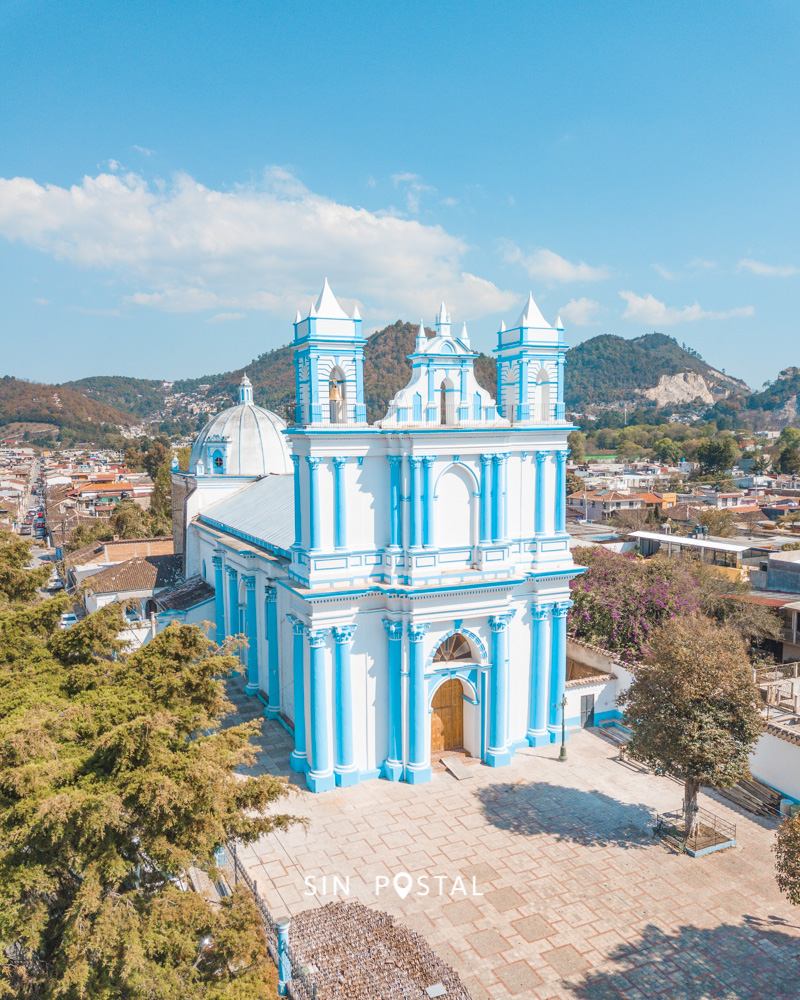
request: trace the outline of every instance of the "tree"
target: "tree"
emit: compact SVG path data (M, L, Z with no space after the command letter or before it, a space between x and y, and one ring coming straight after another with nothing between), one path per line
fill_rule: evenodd
M0 531L0 603L10 603L16 605L29 603L36 598L38 588L42 587L50 577L51 567L46 565L36 569L28 569L32 558L32 543L6 531Z
M581 464L585 462L586 458L586 436L580 431L575 430L568 435L569 455L570 461L575 464Z
M629 439L623 439L618 449L617 459L623 461L632 459L638 457L641 450L639 446L636 443Z
M786 427L781 432L776 443L779 448L789 448L795 450L800 450L800 429L792 427Z
M739 450L733 437L727 434L725 437L705 440L697 447L697 458L706 472L723 472L732 468L739 459Z
M778 460L778 467L780 472L786 474L795 474L800 472L800 450L793 447L784 447L780 452Z
M251 1000L272 994L262 931L252 902L239 894L216 911L199 896L190 898L175 887L175 879L193 863L214 871L214 849L234 839L245 843L295 822L292 816L264 812L290 790L285 780L268 775L240 780L235 774L256 757L251 741L258 722L220 729L220 721L230 710L221 681L239 662L209 641L197 626L171 625L142 648L130 653L117 637L124 625L119 605L107 606L63 633L56 628L60 608L54 600L0 617L0 954L14 958L1 969L10 996L144 1000L155 996L223 1000Z
M117 535L121 539L132 539L149 537L151 529L151 520L145 510L133 500L123 500L116 505L109 521L113 535Z
M583 479L573 473L567 473L566 480L566 490L568 496L581 492L585 489L585 484Z
M154 488L150 498L151 530L154 535L170 535L172 528L172 506L171 491L172 487L171 472L171 458L167 456L157 471L154 481Z
M683 448L681 444L667 437L663 437L654 443L653 449L657 458L661 461L667 464L672 465L678 464L681 460L683 456Z
M699 523L708 528L710 536L723 537L731 537L735 532L735 521L732 511L721 509L714 507L709 507L709 509L702 511L699 515L698 519Z
M775 848L776 858L776 878L779 889L794 905L800 906L800 811L793 816L785 819L779 825Z
M698 616L671 619L653 635L649 652L644 663L631 666L635 680L619 700L633 735L626 748L631 757L659 771L670 773L684 782L684 819L686 838L696 835L699 825L697 798L702 784L729 787L748 774L748 755L762 731L758 693L742 640L736 631Z

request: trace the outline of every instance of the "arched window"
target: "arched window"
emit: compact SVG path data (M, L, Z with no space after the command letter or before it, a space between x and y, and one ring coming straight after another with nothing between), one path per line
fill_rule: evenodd
M452 425L456 423L455 387L449 378L445 378L441 383L440 396L440 423L443 425Z
M550 382L549 375L546 370L541 369L537 376L538 393L537 394L537 403L538 407L537 418L539 422L549 422L550 418Z
M346 422L346 382L344 373L339 366L335 366L331 371L329 378L329 396L330 422L338 424Z
M433 658L433 662L467 661L471 661L475 659L469 642L461 633L456 633L443 641L436 651Z
M212 460L213 472L216 474L220 474L224 473L224 458L221 451L218 450L213 453Z

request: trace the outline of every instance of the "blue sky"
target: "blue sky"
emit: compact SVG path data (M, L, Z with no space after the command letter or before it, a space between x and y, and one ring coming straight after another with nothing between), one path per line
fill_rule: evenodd
M704 2L466 2L340 3L6 0L0 8L0 331L4 372L47 382L105 373L172 378L229 370L290 339L295 310L305 311L326 275L345 306L358 306L369 330L399 318L430 323L443 297L455 323L467 322L474 346L489 350L501 319L513 322L530 288L548 320L561 312L570 344L603 332L633 337L657 328L755 387L800 360L798 214L800 5L780 0Z

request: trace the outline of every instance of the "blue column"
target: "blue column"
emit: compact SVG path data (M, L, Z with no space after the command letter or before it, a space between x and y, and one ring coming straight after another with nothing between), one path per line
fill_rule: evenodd
M256 596L255 588L256 582L255 576L243 576L246 592L246 634L248 643L247 656L248 680L244 692L249 695L255 695L259 687L258 658L257 619Z
M296 455L292 456L294 480L294 527L295 535L294 546L298 548L302 548L303 541L302 536L302 495L300 479L300 457Z
M238 575L236 570L228 566L226 570L228 577L228 635L235 635L240 633L239 620L238 589Z
M334 770L336 785L346 787L358 783L359 775L355 762L351 660L350 656L352 640L357 626L353 625L336 626L331 630L335 641L335 699L334 704L336 720L336 761Z
M568 455L568 450L560 450L556 452L557 462L556 489L555 524L555 533L564 533L566 530L566 463Z
M346 497L344 468L348 458L340 457L333 458L335 482L335 535L334 544L337 549L343 549L347 547L346 523Z
M434 459L433 456L426 456L422 458L424 469L424 496L422 530L423 538L423 546L428 547L434 545L433 536L433 485L432 468Z
M535 507L535 534L540 535L545 533L545 462L551 453L543 450L536 450L536 484Z
M411 472L410 496L411 508L411 531L410 548L421 548L421 533L422 511L420 472L421 459L411 455L408 460Z
M266 632L268 644L268 705L264 714L271 718L275 718L279 714L280 702L279 647L277 607L277 587L267 587L265 591L266 609Z
M309 468L309 484L308 488L309 500L309 519L310 531L309 550L315 550L319 548L320 540L320 515L319 504L318 471L320 458L307 456L306 460Z
M402 622L382 619L388 638L389 694L389 745L388 756L384 762L381 775L391 781L398 781L402 778L403 770L402 735L402 639L403 627Z
M221 644L225 639L225 620L223 570L223 561L221 555L212 555L212 561L214 569L215 583L215 608L216 630L216 643Z
M491 539L491 490L490 486L491 478L490 467L492 460L492 456L488 454L482 454L480 458L481 464L481 480L480 533L480 543L488 543Z
M288 996L287 984L292 980L291 962L289 956L289 937L290 921L288 917L279 917L276 921L276 927L278 934L278 969L279 973L278 990L279 996Z
M423 640L429 629L429 624L411 623L407 626L410 643L410 657L409 702L410 714L409 737L409 762L406 771L406 781L413 784L422 783L431 780L431 771L427 749L427 731L428 725L427 694L424 667L425 662Z
M508 625L515 612L510 612L505 614L489 617L489 623L492 633L492 664L489 747L486 752L486 763L493 767L509 764L514 751L508 746L508 726L509 704L508 679Z
M532 620L532 643L529 718L528 730L526 736L529 745L534 747L549 743L550 739L547 727L548 717L548 701L550 674L549 651L546 632L550 605L531 608Z
M310 767L306 777L307 786L311 792L319 792L332 789L336 785L330 759L329 740L329 701L325 657L325 639L328 629L307 629L310 651L310 739L309 744L310 752L309 761Z
M550 686L549 698L550 702L548 727L551 742L560 741L561 727L562 700L565 694L566 674L566 646L567 616L571 601L564 601L553 605L553 615L551 645ZM565 736L569 737L568 729Z
M398 456L388 456L390 468L390 545L395 548L401 546L402 532L401 510L400 501L401 491L400 478L402 457Z
M292 615L286 615L293 627L293 692L295 748L290 757L290 763L294 771L305 773L308 769L308 757L306 747L306 727L305 716L306 706L305 687L304 638L305 627L299 619Z
M492 533L493 541L503 541L506 536L506 508L507 504L506 489L506 462L509 455L502 453L492 455L494 468L493 473L493 516Z

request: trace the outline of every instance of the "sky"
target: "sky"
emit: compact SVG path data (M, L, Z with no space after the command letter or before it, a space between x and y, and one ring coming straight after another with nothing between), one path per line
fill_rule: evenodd
M549 322L560 312L570 345L604 332L632 338L658 329L700 352L708 362L757 388L800 359L800 214L800 5L794 0L658 0L361 3L268 0L2 0L0 15L0 372L49 383L102 374L173 379L236 369L261 353L290 342L296 310L306 315L326 276L346 308L358 307L368 332L400 319L431 325L443 299L457 328L466 321L474 348L491 350L501 321L514 322L530 289Z

